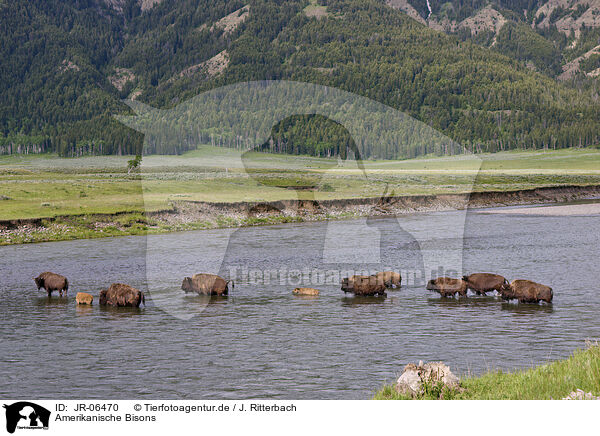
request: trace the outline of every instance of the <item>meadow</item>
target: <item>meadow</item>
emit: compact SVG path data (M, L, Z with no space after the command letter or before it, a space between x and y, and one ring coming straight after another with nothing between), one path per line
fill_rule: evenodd
M151 211L168 209L172 200L183 200L217 202L270 201L299 198L332 199L375 197L385 194L407 195L516 190L547 186L600 184L600 149L576 149L542 152L511 152L477 155L477 159L465 156L431 157L402 161L364 161L364 170L357 167L355 162L321 158L253 153L242 154L236 150L204 146L180 156L144 156L141 173L127 173L128 156L99 156L63 159L53 155L0 156L0 220L52 218L57 216Z
M334 199L376 198L388 195L414 195L501 191L515 191L545 186L600 185L600 149L576 149L540 152L507 152L474 156L430 157L400 161L364 161L361 167L355 161L251 152L246 153L233 149L202 146L181 156L145 156L138 170L128 171L129 156L91 156L76 158L61 158L55 155L22 155L0 156L0 222L20 220L18 225L0 226L0 245L59 240L151 233L208 228L280 223L301 218L282 216L233 220L226 216L205 217L176 224L152 219L143 213L172 210L176 203L189 202L230 203L309 199L321 200ZM27 220L39 220L34 224L28 224Z

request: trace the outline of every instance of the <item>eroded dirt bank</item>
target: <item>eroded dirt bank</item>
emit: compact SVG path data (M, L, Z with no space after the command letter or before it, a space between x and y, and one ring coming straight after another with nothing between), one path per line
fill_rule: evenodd
M384 197L313 201L309 200L289 200L270 202L208 203L204 202L174 202L172 210L150 213L150 217L169 224L188 223L204 220L211 220L221 217L225 219L260 219L276 217L298 218L304 221L327 219L350 216L391 216L409 213L454 210L468 208L477 208L550 203L561 203L578 200L600 198L600 186L566 186L564 187L545 187L527 190L477 192L469 194L452 194Z
M479 208L566 202L589 199L600 199L600 185L582 186L542 187L533 189L513 191L493 191L456 194L401 196L314 201L308 200L289 200L270 202L213 203L185 201L175 201L169 210L145 213L132 212L104 215L79 215L50 218L0 221L0 245L75 239L130 235L213 228L234 227L372 216L392 216L410 213L455 210L467 208Z

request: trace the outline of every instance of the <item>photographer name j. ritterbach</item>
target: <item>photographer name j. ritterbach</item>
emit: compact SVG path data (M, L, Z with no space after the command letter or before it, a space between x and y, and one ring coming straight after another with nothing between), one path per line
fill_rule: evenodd
M217 405L213 404L184 405L170 404L158 404L144 403L144 412L172 412L185 413L208 412L244 412L248 411L253 412L296 412L298 408L293 404L264 404L260 403L222 404Z

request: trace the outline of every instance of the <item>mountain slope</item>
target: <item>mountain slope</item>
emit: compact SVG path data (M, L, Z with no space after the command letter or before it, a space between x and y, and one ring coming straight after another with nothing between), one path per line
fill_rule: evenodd
M540 67L554 54L543 38L527 50L511 36L528 30L517 24L506 39L499 31L494 44L521 55L507 56L499 51L429 29L402 12L375 0L330 0L326 2L253 0L249 2L189 0L141 3L136 0L91 1L30 1L0 2L0 15L8 24L1 36L2 58L1 80L0 145L28 137L42 138L63 154L136 152L141 144L141 137L112 120L111 114L127 111L118 100L128 96L161 108L170 107L200 92L237 81L272 79L294 79L338 87L383 102L427 123L476 151L492 151L516 148L562 147L598 144L597 126L600 116L592 87L575 90L560 84L538 66L533 72L524 60L537 55ZM294 123L314 124L310 134L332 141L345 141L344 133L326 134L327 122L299 116ZM370 157L397 157L396 151L374 149L369 152ZM280 127L275 129L280 139L291 140ZM471 16L464 13L452 17L462 21ZM304 152L319 154L318 150L302 148ZM412 8L421 14L424 5ZM303 141L296 134L292 141Z
M580 72L580 78L587 76L585 72L567 65L571 61L597 45L600 34L600 0L477 0L467 3L460 0L445 1L429 0L430 12L427 7L427 0L386 0L389 5L405 12L418 21L434 29L457 35L462 40L471 40L481 45L492 48L502 53L524 62L532 68L554 77L561 76L561 80L574 78ZM497 45L498 38L502 38L503 44ZM561 74L568 69L568 75Z

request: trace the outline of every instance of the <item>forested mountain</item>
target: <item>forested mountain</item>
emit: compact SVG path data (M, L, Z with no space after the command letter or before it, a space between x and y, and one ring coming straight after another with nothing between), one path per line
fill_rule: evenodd
M492 3L476 0L467 5L459 0L438 4L430 0L431 17L425 1L371 0L250 0L0 0L0 152L56 150L65 156L87 153L135 153L140 151L143 136L113 120L112 115L129 111L119 100L129 98L167 109L201 92L240 81L270 79L291 79L338 87L394 107L426 123L475 151L597 145L599 137L597 126L600 120L596 78L577 71L595 71L600 57L594 50L595 28L581 27L578 37L566 35L555 26L541 27L540 10L545 5L517 0ZM273 128L274 140L286 144L283 152L329 154L349 140L344 129L322 118L297 116ZM434 15L437 22L458 23L471 19L483 10L496 17L497 31L466 32L464 26L447 27L446 33L430 28ZM402 157L396 151L374 147L365 156L383 158ZM566 78L563 67L574 60L578 70Z
M462 40L471 40L477 43L494 49L524 62L531 68L562 80L570 79L578 74L580 79L597 76L600 62L595 61L587 65L588 69L579 68L578 61L573 65L574 60L594 49L600 49L600 0L472 0L467 2L463 0L442 1L438 0L386 0L390 6L404 11L416 20L430 27L456 36Z

